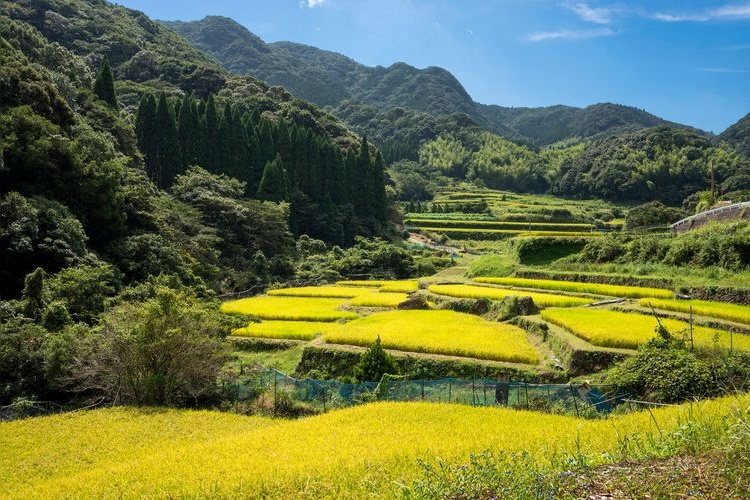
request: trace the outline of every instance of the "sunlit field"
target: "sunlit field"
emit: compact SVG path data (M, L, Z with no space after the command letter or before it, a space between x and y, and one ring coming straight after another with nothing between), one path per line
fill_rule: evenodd
M674 297L674 293L670 290L654 288L648 288L602 284L552 280L543 280L519 278L495 277L476 277L473 281L489 284L538 289L555 290L579 293L586 293L618 297L639 298L646 297L665 298L670 299Z
M469 285L453 284L448 284L444 285L431 285L427 288L430 292L441 295L458 298L485 298L493 300L501 300L507 296L531 297L536 305L542 307L569 307L585 305L592 302L592 299L562 295L557 295L545 293L531 292L499 288Z
M575 308L577 309L550 309L542 311L542 318L571 332L597 346L634 349L656 336L657 321L653 316L640 314L606 310ZM693 326L693 338L695 345L707 347L715 345L724 348L729 348L731 343L734 349L746 351L750 350L750 335L734 334L730 337L730 332L698 326ZM661 323L675 336L689 340L689 323L672 319L660 319Z
M324 322L318 321L264 321L257 323L251 323L246 327L237 329L232 331L232 336L252 337L278 339L303 340L309 340L320 334L324 333L338 327L337 323Z
M476 316L449 311L435 311L411 310L409 311L393 311L378 313L351 322L329 332L324 335L325 341L330 343L366 346L374 342L380 335L383 347L402 351L441 354L501 361L507 361L533 364L537 362L537 352L527 340L525 331L516 326L486 321Z
M511 452L527 451L542 464L559 463L566 454L582 453L594 464L618 461L624 457L657 456L664 448L659 444L687 421L700 422L714 429L720 437L726 430L724 417L736 408L746 408L750 399L746 395L738 400L727 398L618 416L605 420L588 420L516 410L429 403L376 403L333 412L301 420L287 421L203 411L118 408L89 411L0 423L0 496L9 498L218 497L256 497L293 498L399 496L399 484L408 484L421 473L418 457L433 463L436 456L448 461L467 460L469 455L491 448Z
M697 315L713 317L746 324L750 324L750 306L717 302L697 300L664 300L644 299L640 301L640 305L647 307L652 306L657 309L680 312L685 313L689 313L692 307L693 314Z
M227 302L221 304L221 311L230 314L249 315L266 320L317 321L336 321L342 319L351 319L359 317L356 313L335 310L346 304L346 300L331 298L277 297L259 296Z

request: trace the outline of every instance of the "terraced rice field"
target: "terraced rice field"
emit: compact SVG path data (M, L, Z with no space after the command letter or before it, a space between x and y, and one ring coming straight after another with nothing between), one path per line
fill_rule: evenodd
M408 311L393 311L378 313L350 322L325 334L324 339L329 343L362 346L369 346L379 335L384 348L402 351L449 355L501 361L535 364L538 359L536 350L527 340L525 331L512 325L486 321L476 316L443 310L439 311L412 310Z
M267 295L272 296L305 297L338 298L351 298L361 295L375 292L375 290L370 288L362 287L330 286L310 286L306 287L283 288L268 291Z
M697 300L664 300L644 299L639 302L641 306L646 307L652 306L657 309L680 312L685 313L689 313L692 306L693 314L703 316L713 317L745 324L750 324L750 306L717 302Z
M275 339L304 340L310 340L319 335L338 327L338 323L334 323L317 321L275 321L271 320L257 323L251 323L246 327L240 328L231 332L233 336L266 338Z
M595 464L625 460L623 452L659 454L662 433L666 441L687 421L697 421L713 430L720 439L726 432L725 417L749 406L750 396L741 396L615 416L605 420L581 420L571 417L507 409L430 403L376 403L331 412L315 417L289 421L207 411L124 408L108 408L0 423L0 496L7 498L125 498L182 497L353 498L396 497L402 494L398 484L409 485L423 473L418 458L434 465L436 456L453 464L467 461L469 456L490 448L510 453L526 451L542 465L554 466L552 460L579 453Z
M429 232L444 234L452 239L461 240L465 239L486 240L501 239L519 236L521 237L536 236L567 237L600 237L602 233L596 232L554 231L503 230L504 229L469 229L457 228L432 227L424 229Z
M503 230L526 231L557 231L580 232L589 232L595 228L592 224L576 223L515 222L509 221L488 221L445 219L446 220L423 219L411 218L404 221L406 225L429 230L434 227L443 229L482 230Z
M544 320L566 329L594 345L603 347L635 349L656 336L657 321L653 316L615 311L594 309L577 309L549 309L542 311L541 315ZM750 351L750 335L732 334L726 331L697 326L693 326L693 338L696 346L710 347L715 345L724 348L732 348L743 351ZM689 343L689 323L672 319L661 319L661 323L675 336L685 338Z
M350 300L349 305L353 307L371 307L392 308L407 300L408 296L406 293L388 292L379 292L381 293L376 293L361 295Z
M674 297L674 293L670 290L664 289L613 285L552 280L542 280L522 278L502 277L478 277L473 279L475 282L514 287L519 287L535 289L555 290L578 293L584 293L616 297L639 298L663 298L670 299Z
M429 285L428 290L435 294L458 298L485 298L493 300L501 300L507 296L531 297L535 304L540 307L570 307L581 306L592 302L592 299L585 298L534 292L530 292L508 289L471 285L451 284L439 285Z
M338 286L349 287L377 287L379 292L394 293L409 293L418 289L418 280L406 279L408 280L361 280L339 281L335 284Z
M227 302L221 304L221 311L230 314L250 315L265 320L310 321L318 321L331 322L343 319L353 319L358 317L357 313L336 310L346 304L346 300L331 298L318 298L271 296L260 296Z

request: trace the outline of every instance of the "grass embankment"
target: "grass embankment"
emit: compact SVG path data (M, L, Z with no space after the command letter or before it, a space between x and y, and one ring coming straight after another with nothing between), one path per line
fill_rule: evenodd
M458 298L485 298L493 300L501 300L506 297L513 296L531 297L536 305L542 307L571 307L584 305L592 302L592 299L562 295L551 294L481 286L456 284L446 284L444 285L429 285L428 290L435 294Z
M340 311L336 309L346 304L346 300L330 298L284 297L260 296L222 303L220 311L230 314L250 315L265 320L312 321L336 321L342 319L353 319L359 317L356 313L345 311Z
M324 338L327 343L368 346L380 336L384 348L410 352L438 354L531 364L536 364L538 359L537 351L527 340L525 331L515 326L486 321L476 316L449 311L435 311L412 310L408 311L393 311L378 313L353 321L325 334Z
M506 277L476 277L473 281L489 284L536 289L553 290L601 295L616 297L639 298L649 297L670 299L674 297L674 293L670 290L665 289L599 284L552 280L542 280Z
M0 423L0 495L8 498L197 497L259 497L294 498L394 496L401 492L400 484L409 485L423 473L417 458L434 464L436 456L454 464L486 449L504 450L509 453L527 451L538 464L565 469L565 456L584 456L591 465L677 454L693 443L700 449L721 444L729 429L728 415L747 407L750 397L742 396L623 415L604 420L581 421L576 418L505 409L422 403L375 403L295 421L284 421L211 412L114 408ZM706 440L691 439L699 433Z
M605 347L634 349L650 340L656 336L657 321L653 316L615 311L594 309L578 309L550 309L542 311L541 315L543 319L568 330L578 336L595 345ZM736 350L750 351L750 336L699 326L693 326L693 338L696 346L708 347L715 346L729 348L731 344ZM672 335L683 337L690 341L689 323L665 318L660 320Z

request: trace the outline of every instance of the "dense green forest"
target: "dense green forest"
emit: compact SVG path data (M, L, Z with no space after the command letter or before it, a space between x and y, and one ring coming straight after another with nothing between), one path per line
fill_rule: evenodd
M289 277L294 235L307 234L334 244L352 245L355 235L382 235L389 215L380 153L348 132L335 118L283 91L246 77L233 77L175 35L139 13L103 2L2 2L2 93L0 111L3 168L0 172L3 210L2 259L2 297L20 294L25 274L40 266L52 274L71 265L112 265L113 276L126 283L162 272L178 275L188 283L202 282L217 290L241 289L261 280L250 264L264 257L276 275Z
M686 130L664 127L658 127L620 135L597 141L563 143L540 150L517 144L490 133L467 129L455 134L446 134L422 144L419 150L419 160L421 164L449 177L468 180L491 188L534 193L550 193L577 198L597 198L615 201L648 201L657 200L679 206L688 196L711 187L711 164L715 183L722 194L750 189L750 160L724 144L718 146L703 135Z

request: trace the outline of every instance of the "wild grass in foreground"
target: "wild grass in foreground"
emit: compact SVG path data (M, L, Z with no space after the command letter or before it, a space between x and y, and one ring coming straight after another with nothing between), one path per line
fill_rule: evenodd
M648 307L653 306L654 308L685 313L689 313L692 307L693 314L723 319L740 323L750 324L750 306L717 302L697 300L664 300L644 299L639 302L641 306Z
M277 297L261 296L221 303L221 311L230 314L250 315L265 320L314 321L327 321L331 322L343 319L353 319L359 316L352 312L335 310L345 304L346 300L331 298Z
M542 319L562 327L593 344L601 347L624 348L634 349L656 337L657 320L653 316L640 314L598 309L549 309L542 311ZM750 335L731 334L726 331L697 326L693 326L693 338L696 346L730 348L730 343L735 350L750 351ZM676 337L686 338L689 346L689 323L672 319L660 319L661 323Z
M181 496L306 498L390 496L407 494L412 485L426 478L420 462L434 467L437 459L457 468L472 456L489 449L498 457L528 457L529 467L517 467L518 471L546 468L556 474L571 469L572 462L593 466L631 459L656 458L724 446L729 440L737 415L749 405L750 397L740 396L616 416L603 420L581 420L571 417L505 409L426 403L376 403L333 412L301 420L286 421L202 411L119 408L96 410L0 423L0 496L11 498L76 498Z
M579 306L591 303L592 299L562 295L497 288L470 285L450 284L444 285L430 285L428 288L429 291L436 294L459 298L487 298L493 300L501 300L507 296L531 297L536 305L542 307L570 307Z
M251 323L246 327L240 328L231 332L233 336L299 340L310 340L319 334L324 333L338 327L338 323L332 323L316 321L275 321L271 320L257 323Z
M516 326L486 321L476 316L449 311L435 311L416 310L412 311L393 311L378 313L351 322L325 334L324 338L326 342L361 346L369 346L379 335L384 348L412 352L439 354L532 364L537 362L537 353L534 347L527 341L525 332Z
M606 296L636 298L651 297L671 299L675 294L670 290L663 289L589 283L585 283L569 281L545 280L505 277L478 277L473 280L480 283L537 289L556 290L579 293L587 293Z

